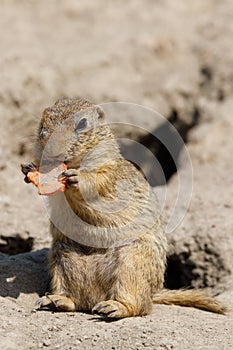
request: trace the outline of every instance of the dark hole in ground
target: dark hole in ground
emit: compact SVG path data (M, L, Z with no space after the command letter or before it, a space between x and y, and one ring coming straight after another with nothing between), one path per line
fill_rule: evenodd
M168 256L167 264L167 268L165 276L165 287L169 289L177 289L186 287L190 287L192 286L192 282L195 278L195 276L193 272L194 266L194 265L189 262L188 258L189 257L184 254L179 255L175 254L174 254L169 257Z
M34 238L30 237L24 238L19 235L20 234L15 234L17 235L7 237L2 235L0 237L0 252L5 254L14 255L31 251L33 246L34 240Z
M189 123L179 116L178 112L174 109L172 110L168 120L161 125L152 132L135 140L137 142L129 145L120 142L121 150L124 157L132 162L137 168L142 170L144 174L151 186L161 186L166 184L172 176L178 170L176 164L178 164L179 155L183 148L185 142L187 142L189 131L199 123L199 111L196 107L192 113ZM144 149L140 148L139 145L143 145ZM175 132L174 128L177 130L178 134ZM133 139L133 131L132 133L132 141ZM173 129L171 125L175 126Z
M160 176L158 176L159 170L154 171L147 176L147 178L152 186L157 186L164 185L170 178L173 174L177 172L177 168L175 162L180 152L180 148L178 148L174 151L175 159L174 158L166 147L159 139L152 135L148 135L142 138L138 141L152 152L156 157L162 169L164 175L164 179ZM172 140L172 136L171 136L167 126L164 125L157 131L163 139Z

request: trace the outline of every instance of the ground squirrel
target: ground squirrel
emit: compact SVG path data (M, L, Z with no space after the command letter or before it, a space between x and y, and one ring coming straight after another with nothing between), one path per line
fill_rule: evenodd
M69 220L63 214L62 204L57 205L55 219L51 221L52 246L50 252L51 293L43 297L37 301L37 308L52 306L65 311L91 311L104 317L118 318L147 315L151 311L153 303L173 304L194 307L219 313L225 313L226 309L216 300L206 295L202 291L188 290L169 291L163 289L166 261L167 243L162 221L158 214L158 208L153 192L142 174L129 162L121 156L117 142L105 120L105 115L101 108L85 100L76 98L70 99L59 99L52 107L45 109L39 128L34 166L39 167L42 156L48 161L60 160L67 165L67 171L62 175L66 180L66 191L62 194L55 194L48 199L51 206L56 205L57 198L63 196L72 210L82 221L82 226L77 231L77 236L69 234ZM22 166L22 170L26 176L32 164ZM62 228L56 223L57 215L63 224Z

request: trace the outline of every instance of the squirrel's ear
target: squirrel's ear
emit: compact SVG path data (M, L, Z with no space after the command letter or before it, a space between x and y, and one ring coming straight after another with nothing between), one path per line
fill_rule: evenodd
M98 119L100 120L104 120L105 118L105 114L103 110L100 106L97 106Z

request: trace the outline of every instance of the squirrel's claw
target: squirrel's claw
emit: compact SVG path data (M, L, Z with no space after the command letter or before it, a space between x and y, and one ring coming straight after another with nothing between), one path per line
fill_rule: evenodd
M34 309L35 310L43 309L45 307L53 307L58 310L67 311L75 311L75 303L68 297L61 295L46 294L46 295L36 301Z
M34 163L32 161L31 163L25 164L21 164L21 170L25 176L24 181L25 183L29 183L31 182L28 178L27 176L30 171L35 170L37 169Z
M21 164L21 170L23 173L23 174L27 176L28 172L33 171L31 170L35 170L37 169L36 165L32 162L31 163L25 164Z
M69 169L65 171L59 176L59 181L64 182L65 182L67 188L76 187L78 187L79 179L79 174L77 169Z

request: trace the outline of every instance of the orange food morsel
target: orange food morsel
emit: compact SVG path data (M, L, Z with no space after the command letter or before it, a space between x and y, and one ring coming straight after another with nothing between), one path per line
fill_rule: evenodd
M62 173L63 172L67 170L66 164L62 163L58 163L60 164L52 165L44 165L38 169L33 170L31 171L27 174L27 178L38 188L38 193L41 195L51 195L60 192L64 192L66 187L65 182L61 179L59 180L58 178Z

